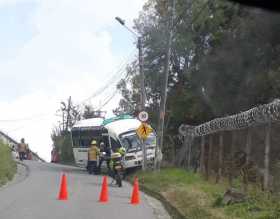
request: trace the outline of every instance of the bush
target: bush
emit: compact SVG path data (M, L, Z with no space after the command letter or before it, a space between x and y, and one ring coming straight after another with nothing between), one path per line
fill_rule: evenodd
M7 182L7 181L12 179L16 171L16 164L14 160L12 159L11 150L7 145L3 144L4 143L0 141L0 185L2 185Z

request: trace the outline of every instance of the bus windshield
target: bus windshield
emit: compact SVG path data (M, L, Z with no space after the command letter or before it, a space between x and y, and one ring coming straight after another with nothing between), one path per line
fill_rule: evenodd
M138 151L142 150L141 149L141 143L136 133L134 132L129 132L131 133L124 134L120 136L120 139L122 146L126 148L127 152Z

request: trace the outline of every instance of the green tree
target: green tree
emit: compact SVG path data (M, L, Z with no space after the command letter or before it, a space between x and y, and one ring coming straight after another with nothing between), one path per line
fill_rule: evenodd
M279 84L280 78L279 70L280 66L279 54L280 46L280 15L258 9L243 7L228 1L220 0L176 0L176 16L174 24L174 36L172 42L172 50L169 75L166 121L166 135L175 135L181 122L196 125L213 118L237 113L248 109L259 104L266 103L280 96L280 88ZM163 65L165 58L165 52L167 31L166 24L168 18L167 7L171 0L149 0L145 5L139 17L135 22L135 29L142 36L143 40L145 85L147 94L147 110L150 114L152 125L156 127L161 96L163 73ZM123 98L120 103L120 111L127 112L137 109L137 105L139 101L139 79L137 61L129 66L130 80L125 83L121 82L118 87L121 91Z

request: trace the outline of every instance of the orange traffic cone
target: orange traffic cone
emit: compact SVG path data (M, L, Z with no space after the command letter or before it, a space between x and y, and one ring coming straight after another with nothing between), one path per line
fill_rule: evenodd
M108 202L108 192L107 177L105 176L104 175L103 180L102 187L100 195L99 202L105 203Z
M138 177L135 177L134 182L133 190L131 198L131 202L130 203L134 205L136 205L140 203L140 195L139 190Z
M67 179L65 174L63 174L62 177L61 183L60 190L58 198L58 200L68 200L67 184Z

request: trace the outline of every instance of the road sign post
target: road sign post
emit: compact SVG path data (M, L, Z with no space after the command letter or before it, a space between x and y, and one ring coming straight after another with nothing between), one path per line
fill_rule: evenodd
M147 112L145 111L141 111L138 116L138 119L142 122L147 122L147 121L149 117Z
M146 162L147 164L146 148L145 144L143 139L141 139L142 149L142 170L145 171L146 169L146 165L147 167Z
M141 141L142 147L142 170L146 170L147 159L146 152L146 147L144 142L147 138L152 132L153 131L152 129L147 123L143 122L142 122L138 129L136 131Z

